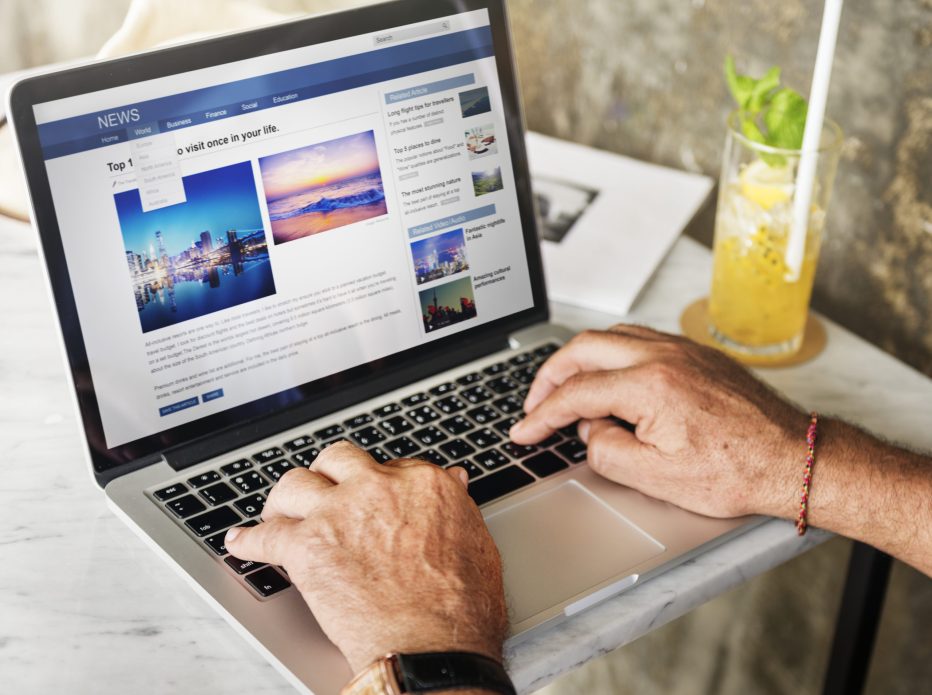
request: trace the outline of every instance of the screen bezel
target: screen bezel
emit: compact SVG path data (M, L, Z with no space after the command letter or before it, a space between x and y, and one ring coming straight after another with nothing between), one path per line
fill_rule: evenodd
M428 376L506 345L509 333L549 318L524 139L524 130L504 0L396 0L384 3L294 21L34 77L16 83L10 94L10 110L32 200L34 219L40 239L93 467L99 484L136 469L170 449L178 449L221 434L229 446L239 446L276 431L274 425L256 423L283 415L282 429L338 409L348 396L358 401L399 386L399 376L417 373ZM36 104L359 35L479 9L488 10L533 296L532 308L323 378L111 448L106 446L101 418L60 234L32 107Z

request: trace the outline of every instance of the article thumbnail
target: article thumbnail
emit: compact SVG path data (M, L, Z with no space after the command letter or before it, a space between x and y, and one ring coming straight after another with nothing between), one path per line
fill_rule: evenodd
M477 313L471 281L469 277L464 278L423 290L419 294L425 331L429 333L476 317Z
M415 242L411 245L411 249L415 270L417 284L422 284L456 274L469 269L466 253L466 248L463 229L457 229L439 235Z
M465 132L466 146L470 161L472 160L491 155L497 154L498 150L493 124L489 124L469 129Z
M491 106L487 87L481 87L459 93L459 97L462 115L465 118L490 112Z
M259 160L274 242L280 244L387 214L386 202L374 135L372 130L261 158Z
M503 189L503 183L500 166L495 168L483 171L472 172L472 177L474 193L477 197Z
M129 272L143 333L155 330L275 294L275 286L251 163L244 162L183 177L183 186L188 201L143 213L138 189L115 194L114 199L121 229Z

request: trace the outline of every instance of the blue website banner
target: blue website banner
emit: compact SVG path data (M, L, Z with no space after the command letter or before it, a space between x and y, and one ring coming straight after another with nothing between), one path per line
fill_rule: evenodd
M184 128L278 106L476 60L494 55L490 28L486 26L282 71L73 117L38 125L39 136L45 160L154 134Z

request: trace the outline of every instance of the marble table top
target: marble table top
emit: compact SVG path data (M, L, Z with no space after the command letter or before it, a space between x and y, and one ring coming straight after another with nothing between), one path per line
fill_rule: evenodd
M88 473L80 452L80 430L71 406L50 303L41 277L35 237L27 225L0 218L0 454L3 464L0 480L0 665L4 690L15 692L125 693L129 692L288 693L292 687L197 596L105 507L103 495ZM509 668L520 691L531 692L558 676L687 612L722 592L803 552L830 537L817 531L799 539L790 523L772 520L616 598L507 650ZM802 367L761 372L761 376L805 406L842 416L912 446L932 449L932 381L828 321L828 350L817 359ZM709 252L689 239L679 240L627 319L674 331L680 311L705 292L710 272ZM574 328L607 326L618 319L557 304L553 319Z

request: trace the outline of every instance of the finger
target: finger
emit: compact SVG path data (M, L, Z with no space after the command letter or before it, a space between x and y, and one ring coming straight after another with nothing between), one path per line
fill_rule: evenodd
M239 559L256 561L279 565L285 564L289 548L295 547L292 535L299 522L291 519L280 518L272 521L262 523L252 527L234 527L227 531L224 543L228 551Z
M611 371L590 371L577 373L560 385L530 413L510 429L509 436L514 442L520 444L533 444L546 438L559 428L564 427L580 419L594 419L615 416L636 424L641 419L646 395L636 374L637 367Z
M454 466L445 470L449 474L462 485L464 489L468 487L468 473L465 468L458 466Z
M629 367L649 359L652 353L650 343L638 337L617 332L585 331L575 337L553 355L539 368L524 404L524 412L531 412L558 387L577 373L591 371L613 370Z
M319 503L326 491L335 486L333 482L318 472L300 467L287 472L272 488L262 512L262 519L266 521L280 517L296 519L305 519Z
M591 469L600 475L617 483L636 488L640 475L650 456L651 448L640 442L634 434L608 419L582 420L579 427L580 436L587 444L587 461Z
M325 476L335 483L340 483L353 476L369 472L375 469L378 465L368 453L347 441L341 441L326 447L311 464L310 469Z
M411 458L402 458L400 459L393 459L383 464L383 466L394 468L404 468L419 465L432 465L423 459Z

